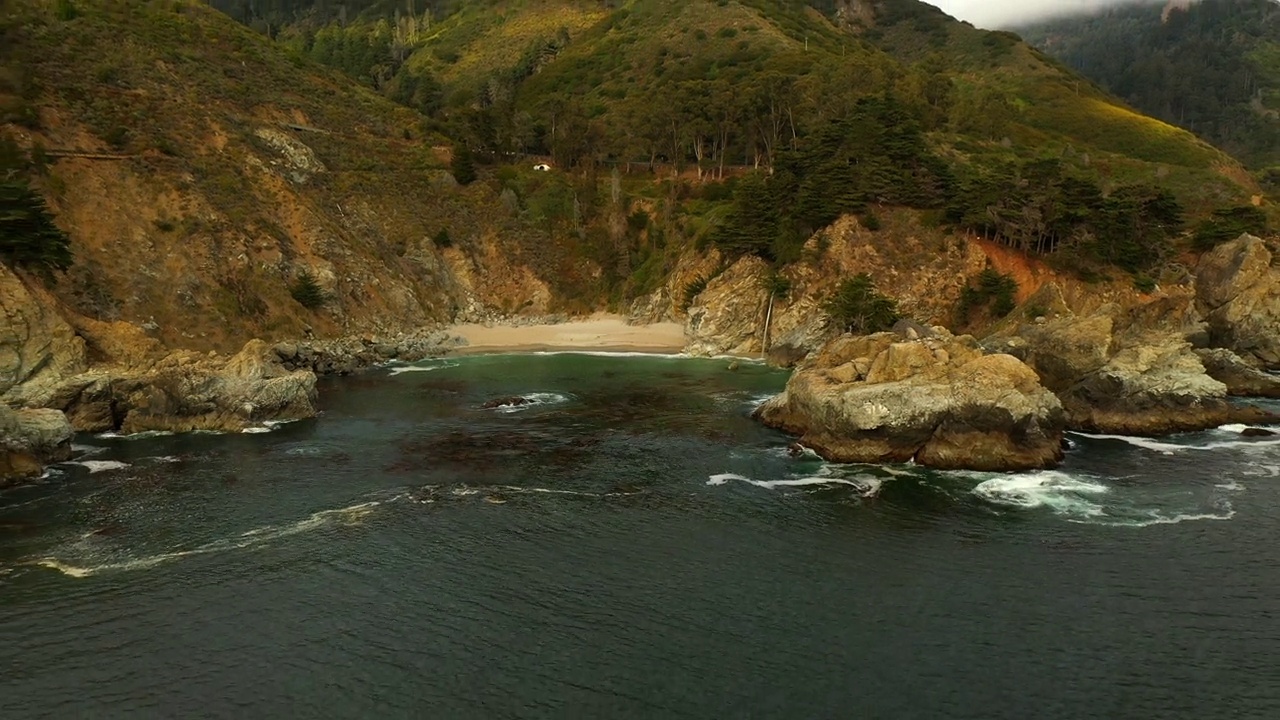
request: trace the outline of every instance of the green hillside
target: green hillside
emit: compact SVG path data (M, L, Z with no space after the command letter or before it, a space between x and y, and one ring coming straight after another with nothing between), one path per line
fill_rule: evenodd
M1114 8L1102 14L1072 17L1019 30L1026 39L1144 112L1192 131L1257 168L1280 166L1280 5L1272 0L1217 0L1164 11L1160 5L1142 4Z

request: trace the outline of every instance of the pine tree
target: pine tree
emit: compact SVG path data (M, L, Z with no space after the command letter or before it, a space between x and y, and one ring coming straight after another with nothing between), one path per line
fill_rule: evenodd
M304 269L290 289L292 297L300 304L309 309L313 310L322 306L327 300L327 296L310 271Z
M878 332L890 329L900 318L895 301L881 294L877 291L869 274L863 273L842 283L824 307L832 323L842 331L860 335Z
M469 148L465 145L459 145L454 148L451 166L451 171L456 181L461 185L468 185L475 181L477 177L473 157Z
M11 263L48 270L66 270L72 262L68 236L55 225L53 218L41 196L30 188L26 181L12 175L7 179L0 179L0 253Z

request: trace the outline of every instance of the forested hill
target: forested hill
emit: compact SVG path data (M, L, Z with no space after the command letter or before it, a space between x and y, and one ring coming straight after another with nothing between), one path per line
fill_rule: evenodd
M1198 3L1163 6L1146 3L1116 8L1095 15L1071 17L1019 30L1023 37L1144 112L1190 130L1256 168L1280 166L1280 4L1273 0L1207 0Z

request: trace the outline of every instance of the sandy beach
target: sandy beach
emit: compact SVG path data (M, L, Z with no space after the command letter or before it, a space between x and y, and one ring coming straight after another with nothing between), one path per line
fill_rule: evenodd
M576 349L629 351L638 352L680 352L685 345L684 327L680 324L669 322L644 325L628 325L622 316L598 314L585 319L555 324L516 326L469 324L457 325L449 329L450 333L465 339L468 344L455 350L460 353L506 351L571 350Z

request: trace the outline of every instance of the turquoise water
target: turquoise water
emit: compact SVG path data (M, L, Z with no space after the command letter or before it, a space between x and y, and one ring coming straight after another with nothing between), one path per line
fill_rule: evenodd
M1080 436L1060 471L1021 474L935 473L912 467L835 466L787 451L789 439L750 420L753 405L784 386L786 374L747 362L731 372L728 361L562 354L457 358L323 382L323 416L258 434L78 439L81 464L60 465L43 483L0 493L0 717L892 717L1020 718L1035 717L1280 717L1274 655L1280 644L1280 568L1274 550L1280 529L1280 447L1274 439L1243 439L1231 428L1156 441ZM485 401L512 394L536 400L520 408L481 409Z

